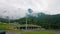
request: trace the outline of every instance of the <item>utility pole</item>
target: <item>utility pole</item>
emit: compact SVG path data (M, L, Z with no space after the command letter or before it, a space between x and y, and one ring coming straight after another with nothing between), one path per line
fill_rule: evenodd
M26 12L26 32L28 28L28 24L27 19L28 17ZM34 11L33 10L29 8L28 11L29 14L32 15L30 14Z
M8 19L8 23L10 24L10 18L7 16L6 18Z
M10 23L10 18L8 17L9 25Z
M27 30L27 25L28 27L27 18L27 13L26 16L26 32Z

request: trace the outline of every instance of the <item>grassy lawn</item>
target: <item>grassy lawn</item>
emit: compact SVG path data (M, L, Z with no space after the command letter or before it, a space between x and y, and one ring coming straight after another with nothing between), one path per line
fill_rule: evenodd
M0 24L0 30L6 30L7 28L7 24Z
M9 28L14 29L15 24L1 24L0 22L0 30L8 30Z
M54 32L23 32L20 34L57 34Z

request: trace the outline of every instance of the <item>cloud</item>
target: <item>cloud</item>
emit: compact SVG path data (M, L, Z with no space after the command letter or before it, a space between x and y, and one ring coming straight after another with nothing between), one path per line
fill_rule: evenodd
M6 16L9 16L9 18L13 19L11 18L16 19L20 18L25 17L26 13L26 10L23 9L18 7L18 5L15 6L15 2L14 5L12 3L8 4L10 3L7 3L7 1L3 1L5 2L0 2L0 17L6 18Z
M17 17L20 17L21 18L25 16L27 11L26 11L28 8L30 8L34 10L34 12L43 12L47 14L58 14L58 13L60 14L60 0L0 0L0 16L10 16L10 17L14 16L14 18L17 16ZM5 12L5 9L7 12ZM8 15L8 14L10 14ZM20 9L19 9L20 8ZM5 12L5 13L4 13Z
M50 14L60 14L60 0L51 0L47 2L48 6L46 9L47 9L45 13Z

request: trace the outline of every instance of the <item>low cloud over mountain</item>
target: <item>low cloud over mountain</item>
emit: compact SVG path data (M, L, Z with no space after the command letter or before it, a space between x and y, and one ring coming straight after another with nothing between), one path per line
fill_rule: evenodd
M6 16L8 16L12 19L13 18L14 19L18 18L16 19L20 18L25 17L25 16L29 7L30 8L32 9L34 13L38 13L41 12L52 15L56 14L60 14L60 0L0 0L0 17L6 18Z

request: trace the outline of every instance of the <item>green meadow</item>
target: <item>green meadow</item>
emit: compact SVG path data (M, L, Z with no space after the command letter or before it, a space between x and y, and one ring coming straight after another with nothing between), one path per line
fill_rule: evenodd
M37 32L23 32L20 34L57 34L54 32L44 32L41 31Z

